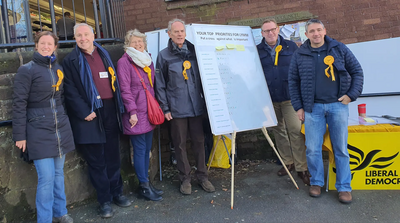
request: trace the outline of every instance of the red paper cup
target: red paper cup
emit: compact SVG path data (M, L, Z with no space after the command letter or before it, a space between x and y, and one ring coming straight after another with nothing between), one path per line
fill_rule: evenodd
M366 104L359 104L358 106L358 110L359 116L364 117L366 117Z

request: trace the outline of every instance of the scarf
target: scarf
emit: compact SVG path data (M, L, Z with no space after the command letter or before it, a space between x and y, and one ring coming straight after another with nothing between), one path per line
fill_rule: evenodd
M137 50L132 47L127 47L126 49L126 53L128 54L135 64L142 68L147 67L145 66L150 66L152 62L152 60L149 54L145 51L141 52Z
M180 49L172 40L171 43L172 41L173 51L174 51L178 52L181 56L181 58L186 59L190 53L190 51L188 49L187 44L185 39L185 42L184 42L182 47Z
M54 63L56 59L56 57L54 53L50 56L45 56L45 58L50 59L51 63Z
M99 93L94 83L90 67L85 57L77 45L76 48L78 55L80 70L79 75L87 96L91 102L91 113L96 109L103 107L102 99L97 97ZM119 87L119 83L117 77L115 74L115 68L109 55L108 52L97 43L93 42L94 45L97 49L99 54L103 61L105 67L114 80L112 86L118 107L121 114L124 113L124 108Z
M272 47L269 45L268 44L266 41L264 42L267 47L267 49L271 56L272 60L274 60L276 52L275 49L279 44L280 46L280 37L278 36L277 42L274 47Z

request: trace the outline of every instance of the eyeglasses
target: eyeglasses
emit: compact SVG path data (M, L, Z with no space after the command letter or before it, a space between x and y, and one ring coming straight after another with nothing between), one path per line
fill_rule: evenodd
M277 29L277 27L275 27L275 28L267 30L263 30L261 31L267 34L271 32L271 33L275 33Z

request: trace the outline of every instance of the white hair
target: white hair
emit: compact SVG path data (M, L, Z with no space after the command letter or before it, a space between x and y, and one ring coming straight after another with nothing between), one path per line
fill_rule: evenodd
M89 28L90 28L91 31L94 35L94 31L92 27L86 23L78 23L74 26L73 30L74 28L74 36L76 33L77 28L82 27L80 26L85 26Z
M175 18L177 19L174 19L170 21L169 20L168 27L168 31L171 31L171 28L173 23L178 22L182 23L184 26L186 31L185 22L183 20L179 19Z
M130 44L131 38L134 37L142 38L145 45L144 47L147 51L147 43L146 36L145 34L140 32L138 29L133 29L135 30L130 30L126 33L125 38L124 46L125 52L128 46L129 48Z

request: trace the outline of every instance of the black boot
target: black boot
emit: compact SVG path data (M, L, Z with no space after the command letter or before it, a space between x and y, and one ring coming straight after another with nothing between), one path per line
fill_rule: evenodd
M100 204L99 212L101 213L99 213L102 218L109 218L113 216L113 212L112 208L110 204L110 202L106 202L102 204Z
M150 183L152 182L149 182L149 185L152 191L158 195L160 195L160 196L164 194L164 192L163 191L156 188Z
M139 197L141 197L149 200L156 201L161 201L162 199L162 197L151 190L150 185L149 187L149 182L141 182L139 186Z

